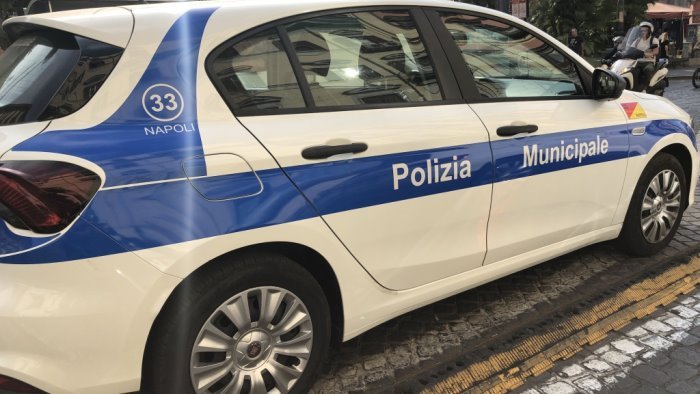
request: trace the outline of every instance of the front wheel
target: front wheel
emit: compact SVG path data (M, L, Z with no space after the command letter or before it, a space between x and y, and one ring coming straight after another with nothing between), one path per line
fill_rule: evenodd
M303 393L308 391L328 349L331 329L329 307L323 291L315 279L295 262L283 256L268 254L255 254L195 274L179 287L159 317L151 337L145 360L142 393L161 393Z
M693 86L696 88L700 88L700 68L697 68L694 73L692 79Z
M687 203L687 190L685 174L682 165L673 155L662 153L654 158L643 171L632 198L618 242L622 249L634 256L649 256L658 252L668 244L675 234L680 224L684 208Z

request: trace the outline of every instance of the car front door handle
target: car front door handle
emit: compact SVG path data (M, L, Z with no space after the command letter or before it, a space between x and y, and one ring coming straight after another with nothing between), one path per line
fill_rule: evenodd
M314 146L307 148L302 151L302 158L309 160L316 160L325 159L336 155L345 154L356 154L364 152L368 149L368 145L365 143L358 142L360 143L353 143L338 145L326 145Z
M502 126L497 129L497 133L499 136L506 137L514 136L519 134L526 133L528 134L536 132L538 129L538 125L510 125L508 126Z

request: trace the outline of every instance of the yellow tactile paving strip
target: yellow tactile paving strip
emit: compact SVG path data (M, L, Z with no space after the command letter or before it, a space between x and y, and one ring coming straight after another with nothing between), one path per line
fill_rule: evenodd
M539 375L553 367L555 362L569 358L581 350L583 346L595 343L605 338L611 330L619 330L633 320L647 316L659 307L673 302L679 295L689 293L700 284L700 257L695 257L688 263L673 267L655 277L644 280L567 319L541 334L532 336L522 341L510 350L495 354L485 360L469 365L463 370L423 391L423 393L460 393L467 392L490 393L505 393L522 385L527 378Z

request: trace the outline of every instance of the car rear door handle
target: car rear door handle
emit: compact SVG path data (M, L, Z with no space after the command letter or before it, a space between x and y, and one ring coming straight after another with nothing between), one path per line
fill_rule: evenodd
M538 129L538 125L510 125L508 126L502 126L497 129L497 133L499 136L506 137L512 136L523 133L535 133Z
M314 146L307 148L302 151L302 158L309 160L315 160L324 159L341 154L355 154L363 152L368 149L368 145L365 143L348 143L350 144L336 145L326 145Z

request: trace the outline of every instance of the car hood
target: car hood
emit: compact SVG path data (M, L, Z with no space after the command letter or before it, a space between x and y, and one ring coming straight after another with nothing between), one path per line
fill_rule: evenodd
M688 113L666 98L660 96L626 90L621 98L621 102L637 102L642 105L646 115L645 117L650 120L659 119L678 119L688 124L691 124L691 117Z

